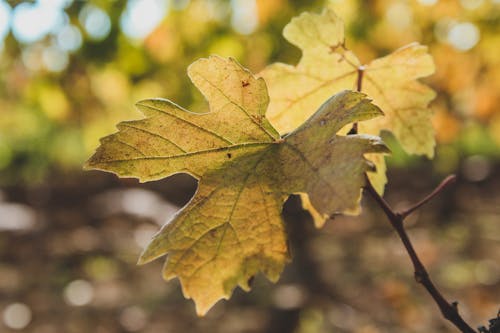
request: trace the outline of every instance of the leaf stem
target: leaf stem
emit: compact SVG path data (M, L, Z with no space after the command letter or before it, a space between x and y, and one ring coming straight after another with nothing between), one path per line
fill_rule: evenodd
M423 199L402 213L396 213L387 202L384 198L379 195L367 178L366 181L367 182L366 189L382 209L400 238L413 264L415 280L424 286L424 287L432 297L439 308L444 318L448 320L456 326L462 333L477 333L464 320L459 314L456 302L449 303L433 283L425 267L418 256L407 234L403 223L405 218L414 211L443 191L446 186L455 180L455 176L452 175L443 180L432 192Z
M357 91L360 92L361 92L362 88L362 82L364 75L365 67L362 65L357 68Z
M361 92L362 88L362 83L364 75L365 67L362 65L357 68L357 77L356 90L359 92ZM358 132L358 124L359 123L355 122L352 127L348 134L357 134Z

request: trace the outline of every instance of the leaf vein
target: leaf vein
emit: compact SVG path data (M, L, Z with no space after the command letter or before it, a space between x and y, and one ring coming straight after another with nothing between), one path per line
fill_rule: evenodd
M144 157L146 156L139 148L118 138L117 137L117 142L118 142L132 149L140 154Z
M150 135L153 136L157 137L164 140L168 142L177 148L184 153L186 153L186 150L185 150L177 144L171 140L159 134L146 129L134 126L128 123L122 123L121 125L126 127L134 129Z
M201 126L186 119L172 113L167 112L159 108L148 105L138 103L137 105L138 105L157 111L176 119L177 119L198 129L204 132L208 133L229 144L234 144L232 141L217 133Z
M121 162L131 162L153 160L164 160L181 158L196 155L213 153L220 152L226 150L232 150L240 148L245 148L253 146L267 146L273 144L273 142L253 142L249 143L245 143L228 146L214 148L197 151L189 152L182 154L166 156L150 156L140 157L125 159L117 159L113 160L99 161L100 164L107 164Z
M218 91L222 96L246 115L248 119L252 122L262 131L272 139L276 139L277 138L273 135L265 128L252 117L251 116L243 107L236 102L231 99L224 93L222 89L221 89L209 80L199 73L197 73L199 77L206 81L209 84Z

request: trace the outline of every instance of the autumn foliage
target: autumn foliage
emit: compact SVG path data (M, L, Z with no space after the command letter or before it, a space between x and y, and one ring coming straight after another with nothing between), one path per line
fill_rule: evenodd
M358 214L361 190L364 185L366 171L381 194L386 181L383 153L390 152L378 136L383 129L392 132L408 152L433 156L434 138L428 105L435 95L431 89L415 80L433 73L434 65L425 47L414 43L363 66L353 53L346 48L343 23L328 6L321 14L303 13L284 28L284 35L288 40L302 49L303 57L297 66L274 64L265 69L259 79L233 60L215 56L195 62L188 69L189 76L208 101L209 109L206 113L192 113L170 101L158 99L140 101L137 106L147 118L141 120L124 122L118 125L119 132L102 139L100 147L87 163L85 168L109 171L123 177L135 177L142 181L156 180L181 172L189 173L199 180L197 192L190 202L156 234L141 256L139 263L145 263L167 254L167 261L162 273L165 279L179 277L186 297L194 299L199 314L204 315L217 300L229 297L236 286L249 290L249 281L257 272L262 272L275 282L289 257L281 212L283 204L290 194L301 194L304 208L309 209L319 228L333 214ZM358 134L346 133L354 126Z

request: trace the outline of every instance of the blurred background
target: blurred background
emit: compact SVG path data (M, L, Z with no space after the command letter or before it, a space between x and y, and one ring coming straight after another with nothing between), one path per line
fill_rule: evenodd
M294 257L276 286L258 276L250 294L236 290L231 301L220 301L205 318L197 318L191 301L184 300L177 281L163 282L160 275L163 259L141 267L134 265L143 246L158 228L192 196L197 182L183 174L146 185L98 172L82 172L81 165L97 147L99 138L115 131L116 122L142 117L132 105L142 98L164 97L195 111L205 107L203 98L188 81L185 68L196 59L213 54L231 56L256 73L273 61L296 63L301 53L281 37L281 30L292 17L305 10L320 10L325 1L289 0L108 0L82 1L62 0L0 1L0 331L44 333L73 332L348 332L367 333L390 332L456 332L441 316L425 290L414 282L412 268L405 251L379 209L367 198L363 200L364 212L359 218L339 217L316 231L307 212L301 210L297 198L291 198L284 209ZM500 0L336 0L335 4L347 27L347 46L366 62L415 40L428 45L437 65L437 73L425 81L439 93L432 105L438 144L434 161L407 155L388 137L394 154L387 159L390 167L386 198L397 208L402 208L429 192L446 174L457 173L458 182L407 221L409 233L435 281L449 300L458 300L460 311L472 326L486 325L500 307Z

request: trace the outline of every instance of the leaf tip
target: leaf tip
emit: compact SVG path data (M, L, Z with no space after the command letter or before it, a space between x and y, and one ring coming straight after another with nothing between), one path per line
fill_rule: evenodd
M151 244L151 242L143 251L140 255L137 262L137 265L143 265L148 263L158 258L158 256L151 252L150 248Z
M96 170L97 165L97 161L95 161L95 154L88 159L88 160L83 163L82 168L85 172L86 171Z
M370 141L371 147L373 148L373 152L380 153L391 154L392 152L390 149L381 138L376 136L366 135L366 136Z
M90 162L91 161L87 161L83 163L82 168L84 171L88 171L92 170L92 168Z
M373 106L372 110L375 117L378 116L385 116L384 110L383 112L382 109L376 105L372 103L372 100L367 98L367 102L373 105Z
M149 262L145 257L143 257L142 253L141 255L138 259L136 265L141 266Z
M190 299L192 299L195 305L195 310L198 317L204 317L221 299L228 300L232 294L224 295L219 295L215 297L209 297L196 296L188 294L184 289L184 285L182 285L184 297Z
M212 306L208 306L202 305L199 303L198 304L195 300L195 305L196 313L198 317L204 317L212 307L213 305Z
M143 108L152 106L150 104L154 103L155 100L162 100L159 98L150 98L148 99L143 99L138 101L134 104L136 108L142 112Z

